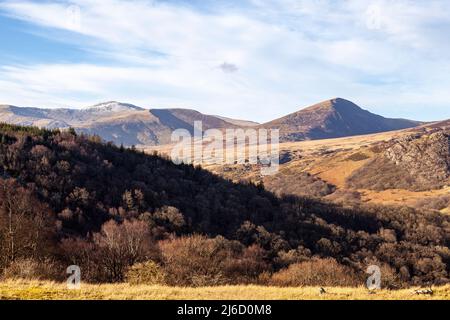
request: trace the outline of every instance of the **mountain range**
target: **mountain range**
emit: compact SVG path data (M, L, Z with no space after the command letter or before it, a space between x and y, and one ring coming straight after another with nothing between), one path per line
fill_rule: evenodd
M389 119L366 111L350 101L339 98L334 98L314 105L276 120L263 124L250 121L232 119L220 116L206 115L194 110L186 109L146 109L134 105L112 101L81 109L62 108L58 109L46 109L0 105L0 122L53 129L57 128L64 129L71 127L81 133L100 135L105 141L111 141L119 145L151 146L168 144L173 130L181 128L193 132L193 125L195 121L202 121L204 131L213 127L218 129L233 128L257 128L279 129L281 141L298 141L334 138L383 132L415 127L422 123L403 119Z

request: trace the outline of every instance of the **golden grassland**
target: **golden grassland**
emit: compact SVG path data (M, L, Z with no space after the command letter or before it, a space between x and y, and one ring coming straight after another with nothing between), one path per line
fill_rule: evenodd
M404 205L413 206L418 200L440 196L449 195L450 193L450 187L446 187L438 190L418 191L416 192L407 190L399 189L393 189L381 191L365 190L358 190L361 194L364 202L369 202L390 205ZM450 213L450 208L442 210L442 213Z
M65 284L44 281L9 280L0 283L0 299L41 300L450 300L450 285L433 288L434 294L431 296L417 295L413 293L414 288L393 291L387 290L381 290L371 294L365 287L353 288L325 288L326 294L320 294L318 287L283 288L249 285L251 286L231 286L188 288L175 287L119 284L82 284L79 290L68 290Z

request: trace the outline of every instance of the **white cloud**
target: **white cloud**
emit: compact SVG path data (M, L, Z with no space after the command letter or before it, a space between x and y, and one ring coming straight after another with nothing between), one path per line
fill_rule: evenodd
M373 111L396 116L396 110L406 110L416 100L414 114L419 115L417 102L432 103L440 113L450 96L444 89L449 86L447 49L449 44L445 37L450 28L450 20L445 14L450 6L447 1L399 1L350 0L343 2L328 0L252 0L244 5L207 11L179 5L175 2L102 0L75 0L68 3L59 2L7 1L0 3L0 10L11 16L44 28L45 36L74 43L110 62L89 63L59 63L32 65L0 65L0 83L9 89L0 93L0 100L17 104L36 105L79 105L106 100L116 99L148 106L196 108L205 112L241 117L267 120L322 99L340 96L371 106ZM66 38L62 39L54 30L64 30ZM430 114L421 113L423 117L438 117L430 110ZM80 7L80 16L74 8L73 4ZM72 34L83 35L73 39ZM450 118L450 110L445 116Z

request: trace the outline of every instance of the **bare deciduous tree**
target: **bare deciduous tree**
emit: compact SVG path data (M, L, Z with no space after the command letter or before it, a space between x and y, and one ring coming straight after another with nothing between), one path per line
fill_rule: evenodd
M47 241L51 235L51 219L50 210L33 196L30 191L25 189L12 179L4 180L0 179L0 239L1 265L5 266L21 257L36 258L44 251L48 250Z
M135 220L129 221L125 220L121 225L114 221L110 221L104 224L100 233L94 234L94 242L98 248L100 256L99 264L103 267L110 281L122 281L127 268L138 262L144 261L151 256L151 243L147 223Z

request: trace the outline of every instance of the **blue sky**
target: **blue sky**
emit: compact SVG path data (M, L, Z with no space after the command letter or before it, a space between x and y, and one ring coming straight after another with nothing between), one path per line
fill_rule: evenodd
M0 1L0 104L46 107L85 107L103 101L116 100L154 108L180 107L196 109L205 113L263 121L270 120L323 100L335 97L347 98L372 111L386 116L430 120L450 118L450 0L416 0L308 0L162 1L140 0Z

